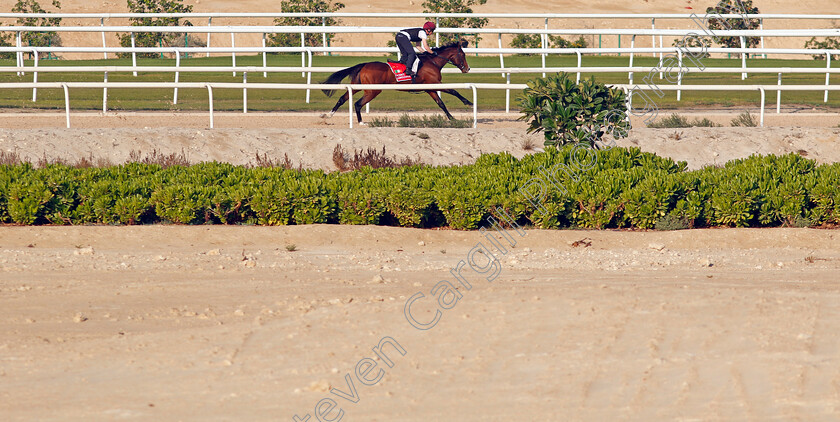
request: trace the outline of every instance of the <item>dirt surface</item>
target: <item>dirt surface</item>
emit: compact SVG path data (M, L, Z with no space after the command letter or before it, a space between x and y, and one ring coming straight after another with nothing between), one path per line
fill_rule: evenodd
M794 420L827 421L840 419L840 287L840 245L835 231L806 229L745 229L657 232L526 231L525 237L508 231L516 246L497 236L508 254L491 249L498 259L500 273L491 283L467 265L460 273L473 288L466 290L450 273L478 242L492 244L478 232L437 231L376 227L315 226L281 227L7 227L0 229L0 403L5 421L177 420L292 420L293 415L314 414L315 405L325 398L335 400L347 420L383 421L638 420ZM431 321L436 309L430 292L440 279L459 285L461 298L429 331L416 330L404 316L405 302L419 292L426 296L413 303L410 315L419 322ZM354 373L360 360L370 358L385 372L380 382L368 387ZM372 350L387 336L404 348L405 357L386 344L380 350L392 368ZM330 392L331 387L359 398L357 403ZM487 269L487 260L478 259L474 266Z
M479 232L340 226L243 227L161 226L142 227L0 227L0 421L231 421L318 420L316 410L336 403L324 420L364 421L661 420L840 421L840 286L840 244L837 231L806 229L719 229L670 232L544 231L508 232L515 246L497 235L507 254L491 248L501 271L491 283L468 264L461 270L469 291L449 271L468 261L480 269L488 263L469 251L479 242L493 244ZM482 114L478 129L348 129L346 113L325 121L316 114L216 113L216 129L209 130L206 113L113 113L106 116L73 112L68 130L62 113L0 113L0 151L15 152L30 159L100 157L119 164L134 150L182 153L193 161L252 162L257 152L332 171L332 148L383 148L391 155L417 157L429 164L471 163L481 152L508 151L519 157L542 146L541 135L524 135L524 124L508 116ZM630 137L617 143L684 160L694 169L757 153L797 152L821 162L838 162L838 114L796 111L776 116L768 111L766 128L647 129L636 121ZM712 5L695 1L588 2L584 8L572 1L490 0L475 11L554 13L692 12ZM431 330L415 330L404 314L408 299L423 294L411 307L417 321L430 321L435 314L433 289L441 279L458 286L458 300ZM840 13L836 2L763 0L757 4L764 13ZM191 0L196 12L279 11L279 2ZM421 0L402 2L347 2L346 12L419 12ZM64 12L123 12L124 1L64 2ZM552 23L550 27L649 27L650 22L600 21ZM98 35L65 34L65 45L102 45ZM744 110L696 113L724 124ZM802 21L767 20L765 29L802 27ZM383 45L387 36L371 35L352 40L355 45ZM357 373L372 363L368 380L382 370L382 379L368 387ZM766 47L801 47L802 38L790 44L768 38ZM404 357L391 345L376 348L388 336L404 348ZM236 45L259 45L259 38L242 35ZM213 46L231 44L228 36L213 36ZM542 27L542 20L516 22L520 27ZM350 24L385 25L382 21L346 20ZM417 25L414 20L391 20L386 25ZM15 0L0 0L0 10L10 10ZM271 23L216 20L212 24ZM604 37L604 46L615 46L615 39ZM832 27L821 20L810 27ZM675 26L657 19L657 27Z
M125 163L132 151L139 151L144 155L156 151L163 154L182 153L192 162L221 161L237 164L255 163L257 153L281 161L286 155L294 165L331 171L336 169L332 160L334 147L340 145L349 152L371 148L399 158L408 157L433 165L469 164L483 153L507 151L518 157L542 149L543 134L526 134L527 123L516 120L517 114L482 114L476 129L429 129L348 127L347 115L325 119L314 113L218 113L215 118L218 129L206 129L210 121L205 113L120 113L103 116L93 113L78 113L71 117L74 129L60 128L65 123L63 116L55 113L0 113L0 144L0 151L13 152L30 161L63 159L73 161L83 157L102 158L114 164ZM643 150L687 162L692 169L758 154L800 153L821 163L840 162L840 128L823 126L840 124L840 119L834 113L787 113L781 115L767 114L767 124L797 124L803 127L651 129L638 120L627 138L617 141L618 146L637 146ZM680 112L690 118L707 117L726 125L736 114L732 112L698 112L694 114ZM398 115L385 116L396 121Z

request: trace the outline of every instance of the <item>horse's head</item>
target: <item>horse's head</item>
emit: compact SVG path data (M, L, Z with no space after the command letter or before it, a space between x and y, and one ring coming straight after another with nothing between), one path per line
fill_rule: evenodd
M443 57L457 67L464 73L469 73L470 68L467 62L463 47L469 46L467 40L460 40L462 41L433 49L439 56Z

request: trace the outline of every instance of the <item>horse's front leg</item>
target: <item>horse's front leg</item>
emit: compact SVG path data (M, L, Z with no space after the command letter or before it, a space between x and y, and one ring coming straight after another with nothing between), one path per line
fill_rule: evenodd
M453 120L454 119L452 115L450 114L445 105L439 96L436 91L427 91L427 92L435 101L438 105L443 111L449 120Z
M473 105L471 101L464 97L454 89L447 89L440 92L444 92L454 96L460 100L461 100L464 105L471 106Z

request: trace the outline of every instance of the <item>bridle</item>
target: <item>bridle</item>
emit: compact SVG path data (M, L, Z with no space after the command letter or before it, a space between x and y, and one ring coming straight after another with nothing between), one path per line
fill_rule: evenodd
M466 73L465 68L467 65L465 60L464 64L460 65L455 62L454 59L454 55L450 56L452 57L447 58L447 63L451 63L459 69L462 73Z

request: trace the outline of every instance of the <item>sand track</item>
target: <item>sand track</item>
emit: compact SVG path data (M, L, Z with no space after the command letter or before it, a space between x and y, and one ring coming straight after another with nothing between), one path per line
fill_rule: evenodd
M468 267L461 273L474 287L428 331L414 330L403 315L406 299L420 291L427 296L412 307L415 318L432 320L431 289L439 279L458 283L449 273L483 237L475 232L314 225L285 227L7 227L0 229L0 397L5 420L290 420L294 414L311 413L320 399L332 396L350 420L468 420L771 420L836 420L840 415L838 343L840 292L836 283L840 256L836 231L800 229L744 229L661 232L530 231L500 258L501 274L490 284ZM407 352L405 357L388 348L393 364L379 384L365 387L352 373L359 359L376 356L371 350L385 336L394 338ZM350 373L360 400L355 404L328 392L330 386L348 392L344 375ZM589 237L591 247L571 247L571 243Z

